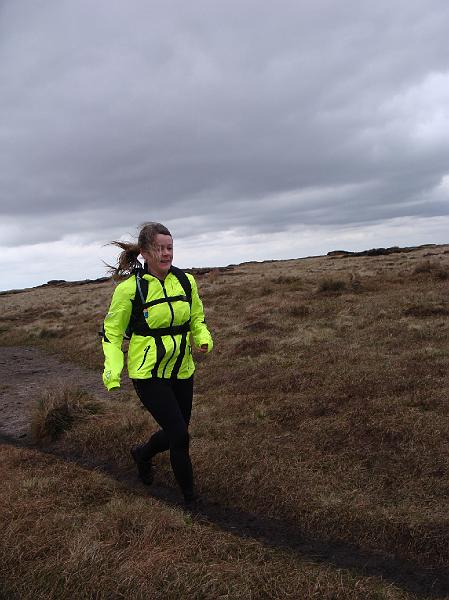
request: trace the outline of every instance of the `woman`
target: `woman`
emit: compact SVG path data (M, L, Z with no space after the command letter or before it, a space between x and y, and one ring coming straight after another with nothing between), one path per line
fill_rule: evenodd
M112 269L115 277L129 275L115 289L109 311L105 318L102 344L105 357L103 381L109 391L120 387L120 376L124 363L122 344L125 333L131 334L127 360L128 372L140 400L161 428L146 443L131 450L141 481L149 486L153 482L152 459L158 453L169 450L172 469L187 504L196 500L190 456L188 428L192 409L194 363L191 351L191 338L201 352L206 353L212 349L213 341L204 320L204 313L194 277L172 266L173 254L173 241L170 231L160 223L146 223L141 228L137 244L118 242L112 243L122 249L117 267ZM144 269L138 259L139 254L145 259Z

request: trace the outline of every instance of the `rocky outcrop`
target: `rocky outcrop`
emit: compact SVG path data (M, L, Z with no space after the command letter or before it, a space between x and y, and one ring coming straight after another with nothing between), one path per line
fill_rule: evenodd
M73 281L59 280L51 280L46 283L36 287L43 288L41 287L67 286L71 287L76 286L90 284L103 283L110 280L110 277L102 277L95 279L89 279Z
M326 253L328 257L344 257L349 256L353 257L372 256L380 256L393 254L398 253L406 253L421 249L428 248L432 248L438 246L435 244L426 244L426 245L407 247L397 247L397 246L385 248L381 247L358 252L354 252L342 250L337 250Z

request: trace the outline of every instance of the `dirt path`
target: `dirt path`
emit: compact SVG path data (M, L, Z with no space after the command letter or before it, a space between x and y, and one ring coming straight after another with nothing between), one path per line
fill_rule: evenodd
M99 397L106 398L107 393L103 386L100 374L83 368L72 363L60 361L57 357L45 354L39 348L15 347L0 347L0 433L9 437L19 439L26 439L29 434L30 409L43 389L51 389L63 386L75 386L90 392Z
M408 591L430 598L447 598L449 593L449 576L443 571L433 570L389 556L382 556L346 543L334 542L305 536L296 523L290 523L223 506L215 502L210 502L206 499L195 516L206 525L210 524L246 538L258 539L270 547L282 548L306 559L340 568L353 570L364 576L375 576L384 578ZM102 384L100 374L46 354L37 348L13 347L0 347L0 442L21 446L31 446L32 442L29 436L30 409L42 389L71 385L75 385L101 398L107 398L107 393ZM153 485L150 491L137 481L131 464L129 470L120 470L114 465L90 464L83 458L49 451L67 461L76 463L88 468L101 469L142 496L150 494L168 504L178 504L178 495L175 490ZM124 387L132 386L124 381Z

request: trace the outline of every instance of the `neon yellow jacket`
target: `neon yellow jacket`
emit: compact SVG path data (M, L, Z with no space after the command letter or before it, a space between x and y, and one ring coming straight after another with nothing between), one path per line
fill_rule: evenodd
M145 379L154 377L187 379L192 375L195 369L191 348L191 336L196 347L207 344L209 353L213 346L212 337L205 323L203 307L194 277L186 272L191 284L192 294L191 307L187 301L165 301L164 298L184 295L184 290L179 280L173 273L169 272L163 282L150 274L144 274L143 278L148 280L147 302L162 299L161 303L151 306L148 310L145 320L150 328L155 329L182 325L190 320L190 328L189 332L172 335L164 335L156 337L132 334L128 349L127 364L129 377L133 379ZM109 310L104 321L104 332L102 344L105 358L103 377L103 381L108 391L120 386L120 379L124 364L124 354L122 350L123 337L130 320L133 300L137 291L136 276L132 275L117 286L114 292Z

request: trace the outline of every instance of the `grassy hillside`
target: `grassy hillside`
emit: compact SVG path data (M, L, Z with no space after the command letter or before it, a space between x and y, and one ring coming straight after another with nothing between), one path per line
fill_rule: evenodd
M229 271L196 276L216 346L213 354L197 357L196 397L192 428L192 457L200 491L206 500L279 522L294 534L332 544L338 543L421 569L431 577L449 568L448 407L449 249L441 246L385 256L329 257L240 265ZM39 453L31 456L39 466L37 475L30 473L31 451L3 448L3 463L9 475L3 501L10 504L29 479L27 505L10 514L18 523L2 549L3 566L31 559L11 542L30 525L24 515L42 506L43 517L30 533L43 543L55 528L55 515L62 519L66 535L80 518L94 550L83 550L88 580L95 561L113 577L115 560L122 565L131 587L120 595L90 597L233 598L406 598L415 595L380 579L369 578L262 549L259 543L232 539L204 524L195 524L186 538L185 518L150 499L128 498L126 490L112 490L84 507L81 500L55 512L49 499L60 484L72 486L84 477L73 465L58 469L51 458L51 475L44 475L48 465ZM4 344L34 344L101 372L102 355L97 333L114 287L111 282L78 286L58 285L0 297L0 329ZM48 448L125 468L128 464L128 446L145 437L153 426L131 393L124 389L100 414L88 415L55 442L47 442ZM69 597L77 580L70 567L64 580L47 597ZM157 471L157 484L175 488L167 459L162 458ZM156 568L154 595L142 595L145 568ZM145 514L163 523L155 538L145 533ZM73 550L73 541L61 540L60 567ZM117 525L117 504L136 507ZM173 563L184 565L169 578L161 573ZM151 556L143 566L138 557L151 546ZM96 486L103 487L102 474L90 474ZM199 557L192 562L188 549L193 542ZM23 575L38 590L42 581ZM90 589L100 589L102 583L93 578ZM185 587L192 576L196 588ZM137 581L136 568L143 578Z

